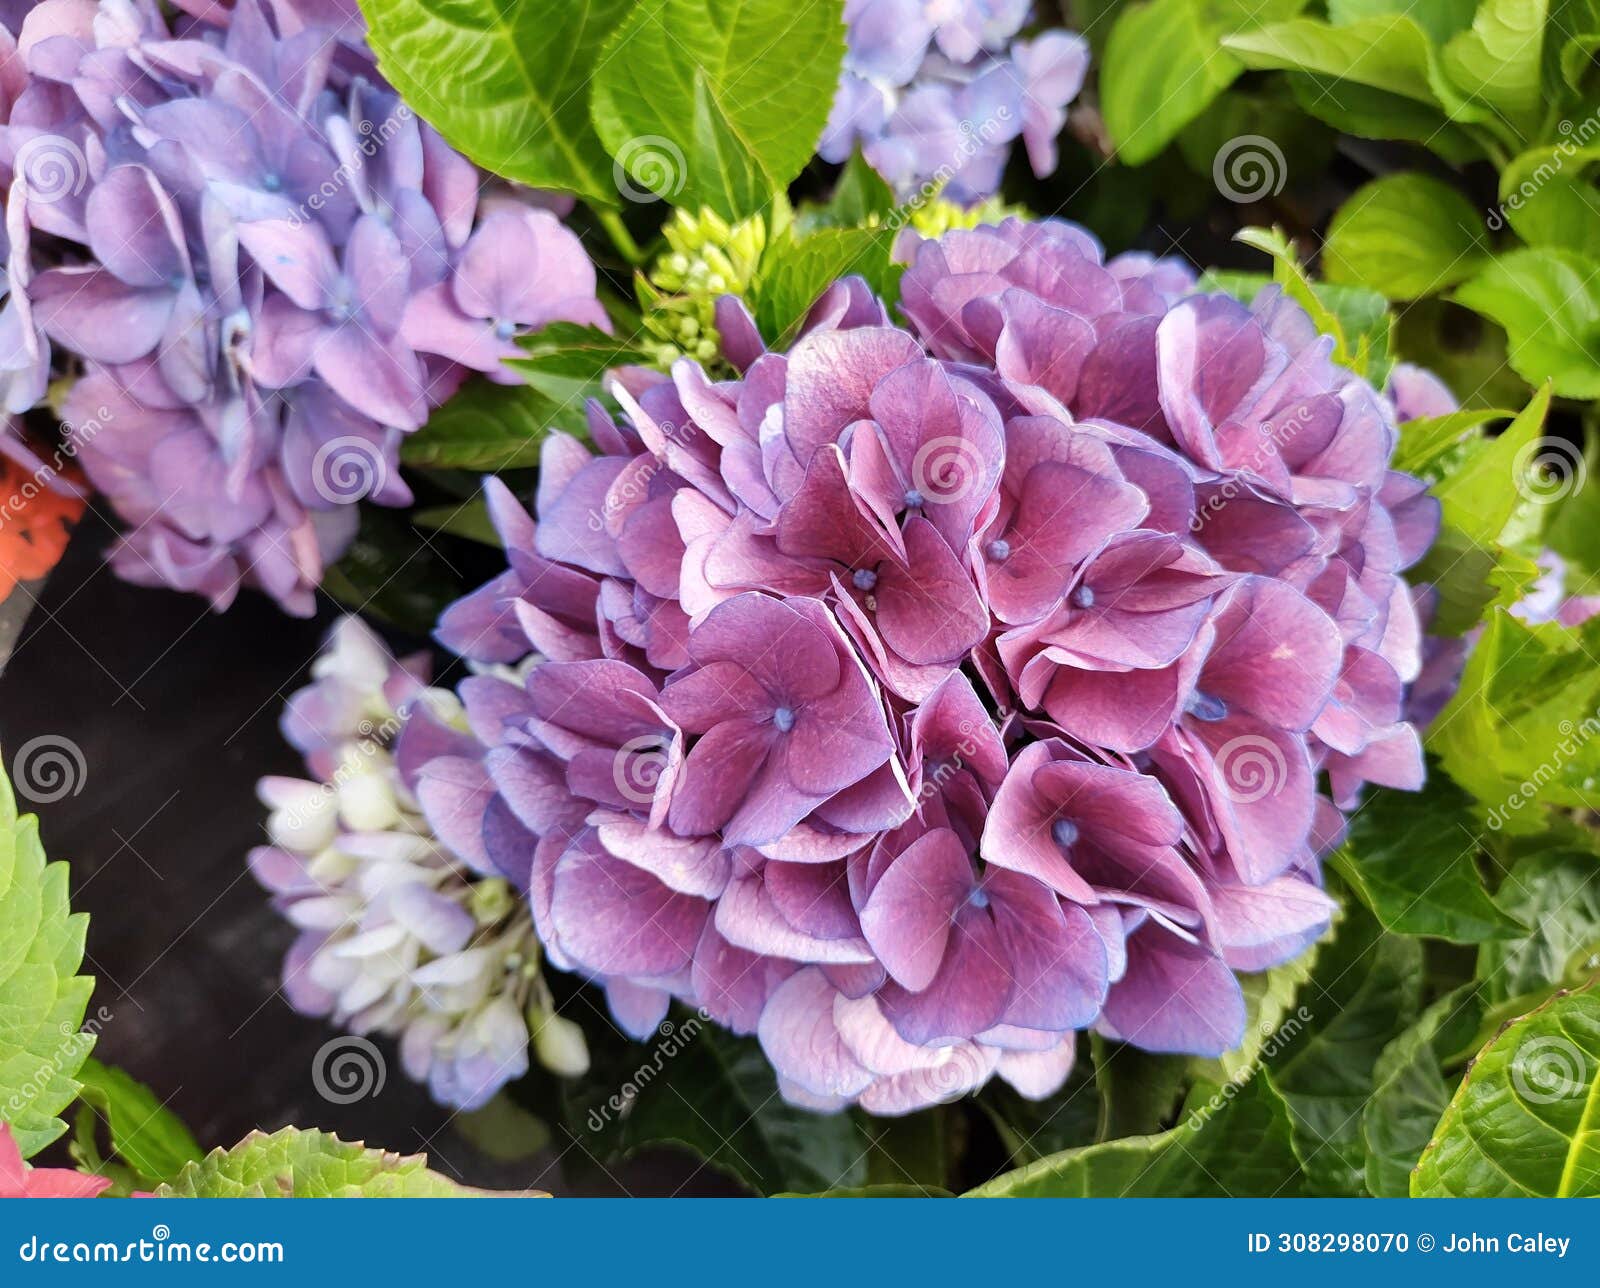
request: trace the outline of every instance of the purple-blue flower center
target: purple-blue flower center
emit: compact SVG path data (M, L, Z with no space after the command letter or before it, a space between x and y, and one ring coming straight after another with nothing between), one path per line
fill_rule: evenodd
M968 902L971 906L979 909L986 908L990 902L989 896L980 885L973 888L968 897Z
M904 493L903 500L906 508L919 508L924 505L925 499L922 493L916 488L911 488Z
M1081 610L1091 608L1095 601L1095 595L1092 589L1086 585L1080 585L1070 594L1070 602L1072 606Z
M502 341L510 341L516 333L516 323L508 319L502 319L495 322L494 331L496 338Z
M877 582L877 574L873 569L861 568L854 571L852 575L852 583L859 591L868 592L873 590Z
M995 562L1002 562L1009 558L1012 551L1010 543L1004 539L995 539L988 543L986 550L988 557Z
M787 733L793 728L795 721L795 711L789 706L778 706L773 713L773 723L780 732Z
M1195 719L1205 722L1218 722L1228 715L1228 705L1221 699L1196 689L1189 700L1186 709Z
M1057 819L1052 825L1051 830L1052 838L1061 849L1069 849L1079 838L1079 827L1069 819Z

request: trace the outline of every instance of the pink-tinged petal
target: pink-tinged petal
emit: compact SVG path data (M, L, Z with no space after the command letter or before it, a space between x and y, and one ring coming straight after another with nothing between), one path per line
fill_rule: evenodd
M668 816L669 826L680 836L707 836L725 827L751 794L750 788L765 767L775 735L772 726L748 721L726 721L717 725L694 743L682 766Z
M93 187L86 202L85 219L91 249L101 265L131 287L168 288L176 281L189 279L190 269L180 215L152 172L143 166L123 165L109 170Z
M818 968L808 967L795 973L776 988L762 1013L757 1031L761 1046L780 1077L814 1096L854 1098L872 1083L874 1075L851 1055L834 1022L834 1002L839 993Z
M601 853L580 842L570 846L556 866L552 892L552 916L563 950L576 962L591 971L611 975L664 976L688 966L711 907L706 901L673 891L643 869Z
M949 663L957 661L987 633L988 616L973 584L953 552L928 520L916 516L905 525L908 569L886 564L878 573L873 592L877 603L877 623L885 643L906 660L918 666Z
M1055 1094L1065 1083L1073 1067L1076 1045L1075 1035L1070 1034L1056 1045L1045 1051L1008 1050L1000 1054L997 1069L998 1074L1024 1097L1031 1100L1043 1100Z
M615 813L602 813L591 817L601 844L609 853L649 872L672 890L714 900L725 891L731 869L728 854L714 838L685 839L651 828L642 820Z
M1246 1018L1244 1001L1238 981L1226 964L1209 950L1181 938L1149 920L1128 938L1128 968L1120 981L1111 988L1104 1008L1103 1024L1114 1036L1147 1050L1217 1057L1234 1048L1241 1038Z
M1343 644L1334 621L1291 586L1276 580L1251 576L1234 589L1215 617L1216 640L1198 683L1204 693L1233 707L1237 706L1284 730L1304 730L1319 716L1339 673Z
M1052 889L1030 878L1001 870L987 876L982 889L991 903L999 944L1009 964L1013 988L1003 1016L1006 1023L1023 1027L1062 1031L1084 1027L1095 1019L1107 992L1106 950L1087 913L1075 904L1063 905Z
M708 919L694 958L692 973L694 1000L717 1022L740 1034L755 1032L766 1003L775 988L796 969L793 963L753 953L730 943L717 931L713 920Z
M671 994L664 990L643 985L624 979L606 980L605 990L608 1007L619 1028L637 1041L645 1041L657 1036L658 1027L665 1018L671 1002Z
M421 367L414 353L398 339L380 340L354 321L324 328L317 341L311 358L316 371L350 406L382 423L407 430L419 428L426 416Z
M1157 670L1105 671L1080 671L1068 666L1053 667L1040 703L1065 732L1093 746L1130 754L1148 748L1171 726L1187 696L1183 667L1176 665Z
M1304 845L1313 819L1314 776L1304 740L1241 715L1214 723L1194 722L1188 732L1215 819L1236 869L1247 883L1259 884L1282 872Z
M418 799L433 831L456 855L480 872L491 871L493 866L483 840L483 814L496 793L495 785L481 762L463 757L443 757L427 764L421 772L417 786Z
M904 558L897 533L883 526L849 484L843 455L837 447L827 443L813 454L797 491L781 510L776 529L777 550L787 557L809 559L830 559L850 569L872 569L886 561Z
M877 994L885 1015L904 1039L919 1044L941 1044L974 1036L998 1022L1004 1013L1012 986L1006 958L994 920L986 908L969 902L959 913L939 971L924 990L913 992L891 981Z
M861 912L861 931L892 977L912 992L928 988L943 963L955 913L975 888L972 863L955 833L941 828L923 836L896 858L879 880Z
M765 864L762 873L767 893L780 914L788 923L806 934L825 939L860 939L862 929L848 891L845 863L840 859L825 863L775 861Z
M730 942L749 951L766 956L820 963L865 964L873 961L873 954L864 940L858 937L837 939L821 938L806 933L785 920L760 875L734 876L716 906L715 923L718 931Z
M1227 957L1231 951L1285 943L1296 948L1315 939L1326 930L1338 905L1318 887L1295 876L1280 876L1260 886L1218 884L1211 891L1214 914L1210 929Z

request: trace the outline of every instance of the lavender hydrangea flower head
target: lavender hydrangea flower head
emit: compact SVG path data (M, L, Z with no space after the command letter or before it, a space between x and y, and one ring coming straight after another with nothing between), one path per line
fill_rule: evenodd
M1238 977L1293 957L1324 932L1332 910L1319 871L1363 782L1416 788L1424 762L1401 705L1420 664L1417 610L1400 573L1430 545L1438 511L1417 482L1388 468L1396 437L1392 403L1336 363L1304 313L1272 290L1250 307L1194 291L1181 266L1134 255L1110 260L1074 225L1012 221L904 242L903 329L857 279L830 288L789 352L769 352L733 302L717 318L737 379L712 381L694 361L613 381L621 417L590 407L590 449L559 433L547 441L532 514L494 479L486 487L510 567L443 615L438 638L482 669L461 691L473 740L417 720L399 754L434 831L468 862L524 889L550 961L601 983L620 1025L643 1036L676 998L761 1042L795 1104L901 1114L1003 1077L1031 1097L1060 1086L1085 1028L1156 1050L1217 1055L1238 1043L1246 1016Z
M588 1066L582 1034L571 1021L557 1014L538 968L538 950L527 909L504 880L466 871L430 831L396 764L393 747L410 719L423 718L444 729L463 724L459 702L447 691L428 687L426 658L396 659L357 618L338 622L313 668L313 682L290 697L281 723L286 737L303 755L315 780L264 778L259 785L271 844L251 851L251 870L299 933L284 962L282 989L294 1008L363 1033L397 1035L403 1066L442 1103L469 1110L485 1104L501 1086L527 1072L531 1028L537 1058L555 1072L574 1076Z
M1030 16L1031 0L847 0L848 45L840 86L818 152L826 160L842 163L859 143L869 163L905 198L920 189L935 189L963 205L981 201L997 189L1012 143L1021 136L1035 174L1043 178L1057 168L1056 140L1066 122L1066 107L1081 89L1088 63L1088 45L1076 34L1052 29L1029 41L1017 38Z
M479 174L376 78L353 4L244 0L232 6L194 4L170 22L147 0L50 0L27 13L9 69L26 80L0 87L11 108L0 134L0 161L13 175L7 200L11 296L0 318L0 370L9 406L38 396L51 345L82 360L86 373L65 401L64 420L89 479L129 526L112 559L127 578L198 592L225 608L242 584L264 588L293 613L308 614L324 567L351 541L356 500L405 505L410 495L398 473L398 444L474 370L501 380L517 336L556 319L607 325L595 295L595 273L579 241L548 212L511 193L480 196Z

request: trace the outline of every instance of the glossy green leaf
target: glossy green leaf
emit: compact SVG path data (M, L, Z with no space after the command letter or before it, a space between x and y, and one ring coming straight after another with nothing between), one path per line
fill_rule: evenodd
M589 70L593 77L593 119L602 140L641 194L663 198L690 209L704 206L731 220L758 213L800 172L815 150L835 93L844 50L843 0L816 0L802 5L783 0L640 0Z
M1525 856L1512 867L1495 896L1500 908L1527 928L1518 935L1480 947L1477 976L1489 1002L1504 1002L1587 979L1600 964L1600 856L1587 852L1562 850Z
M67 864L47 862L39 837L38 819L31 815L18 816L11 785L0 767L0 1121L8 1122L23 1157L32 1156L67 1130L59 1116L79 1091L76 1075L94 1044L94 1034L80 1031L94 980L77 973L82 963L88 915L69 911Z
M1412 1178L1411 1193L1419 1197L1600 1197L1600 996L1591 988L1560 995L1503 1029L1480 1052L1440 1120Z
M1378 1197L1406 1197L1409 1193L1410 1177L1450 1099L1456 1079L1446 1076L1443 1063L1475 1034L1485 1008L1477 986L1469 983L1438 1000L1411 1026L1385 1047L1375 1068L1375 1088L1362 1113L1362 1134L1366 1149L1365 1183L1368 1193Z
M1364 1190L1365 1147L1361 1135L1361 1113L1375 1086L1375 1066L1385 1046L1414 1021L1420 1008L1421 956L1418 941L1386 933L1364 911L1348 907L1329 942L1321 949L1309 983L1299 994L1307 1018L1265 1065L1265 1076L1289 1108L1293 1148L1315 1193L1326 1196L1363 1194Z
M421 430L407 436L401 446L401 459L408 465L424 468L458 468L491 472L538 464L542 441L552 428L575 428L571 412L530 387L473 380L435 410Z
M199 1161L188 1163L173 1181L158 1188L157 1197L232 1198L424 1197L437 1198L485 1197L488 1192L463 1186L427 1168L424 1155L403 1156L342 1141L326 1132L288 1128L269 1134L254 1132L230 1150L216 1149Z
M646 354L627 336L609 334L596 327L557 321L518 341L524 355L506 361L530 387L570 415L581 413L585 400L600 395L605 374L617 366L647 362Z
M888 226L873 228L823 228L799 238L789 234L774 241L765 253L752 304L761 333L780 348L789 342L814 303L835 280L858 273L891 305L898 296L898 280L903 268L891 262L896 229Z
M775 1075L758 1041L734 1036L696 1016L665 1021L654 1048L632 1044L619 1051L606 1072L593 1071L568 1113L569 1126L588 1155L603 1161L625 1157L647 1147L678 1144L761 1194L808 1193L867 1184L868 1142L850 1114L821 1115L790 1105L778 1092Z
M1323 253L1323 270L1329 280L1368 287L1395 301L1431 294L1474 275L1490 251L1481 216L1455 188L1418 174L1399 174L1377 179L1355 192L1332 219Z
M1519 926L1491 900L1477 868L1481 827L1473 814L1471 798L1434 765L1421 793L1374 788L1350 818L1346 842L1334 855L1331 863L1387 930L1400 934L1432 936L1466 944L1515 934Z
M1557 394L1577 398L1600 397L1600 261L1576 252L1541 248L1516 250L1498 258L1456 290L1453 298L1499 323L1508 332L1510 365L1532 385L1551 380Z
M176 1177L186 1164L203 1158L204 1152L183 1122L145 1085L117 1067L106 1066L90 1057L79 1072L82 1099L94 1109L106 1124L115 1156L130 1169L140 1188L147 1190Z
M1124 9L1112 29L1100 70L1101 104L1106 127L1121 160L1135 166L1156 157L1187 123L1195 119L1243 70L1242 64L1218 48L1219 32L1207 23L1200 0L1154 0Z
M1106 1142L1050 1155L1006 1173L970 1192L970 1197L1292 1197L1304 1194L1304 1182L1291 1143L1288 1107L1264 1077L1256 1077L1242 1085L1201 1084L1194 1091L1177 1126L1160 1134Z
M1497 608L1471 654L1456 695L1429 731L1428 746L1438 755L1450 776L1473 796L1475 813L1493 830L1511 836L1535 835L1545 830L1548 807L1588 808L1590 785L1600 778L1600 738L1595 737L1600 697L1600 670L1592 661L1600 645L1600 621L1572 631L1555 623L1532 627Z
M1421 27L1406 14L1390 14L1361 19L1338 26L1310 18L1298 19L1227 37L1223 47L1248 66L1318 74L1341 79L1432 106L1439 102L1429 75L1429 43Z
M369 28L368 39L385 78L452 144L488 171L535 187L561 189L612 206L619 200L611 162L589 118L587 87L604 43L633 7L636 0L361 0Z
M1542 111L1542 49L1548 0L1480 0L1470 30L1455 35L1443 49L1443 69L1454 85L1469 97L1492 106L1495 112L1531 135Z

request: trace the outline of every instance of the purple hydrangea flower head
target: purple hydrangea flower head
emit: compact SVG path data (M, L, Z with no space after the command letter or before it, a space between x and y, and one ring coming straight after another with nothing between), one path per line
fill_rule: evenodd
M170 20L150 0L45 0L0 41L0 167L9 178L6 227L8 296L0 313L0 386L7 410L23 410L42 397L52 348L80 359L85 371L66 401L67 432L88 476L128 526L111 559L127 578L201 593L222 609L243 585L263 588L293 613L308 614L324 569L354 537L354 501L406 505L411 496L398 472L398 444L474 370L505 381L517 337L556 319L608 325L596 299L594 269L577 238L529 194L480 194L480 175L377 79L356 5L340 0L241 0L235 5L193 2Z
M1402 704L1421 664L1418 614L1399 572L1427 549L1437 515L1419 482L1391 471L1395 407L1332 358L1302 312L1270 290L1252 306L1196 294L1182 266L1135 255L1109 261L1081 228L1009 221L906 244L902 328L857 280L834 285L787 352L768 352L733 302L718 310L738 378L717 382L686 358L666 376L623 370L610 385L621 415L590 407L590 448L560 433L548 440L531 513L497 480L485 485L509 568L444 614L438 638L481 669L460 691L472 735L413 719L398 759L432 828L472 868L519 884L551 962L598 981L622 1027L643 1036L675 998L760 1041L795 1104L899 1114L970 1091L996 1075L1036 1098L1061 1086L1085 1028L1156 1050L1216 1055L1238 1044L1246 1017L1239 977L1296 956L1329 925L1319 866L1363 782L1416 787L1424 762Z
M1066 121L1066 108L1081 88L1088 65L1088 45L1076 34L1052 29L1029 41L1016 38L1030 16L1030 0L848 0L848 45L838 92L818 152L828 161L843 162L859 144L869 162L903 197L935 190L956 202L971 206L996 191L1013 141L1021 136L1035 174L1044 178L1057 165L1056 140Z

